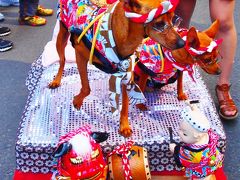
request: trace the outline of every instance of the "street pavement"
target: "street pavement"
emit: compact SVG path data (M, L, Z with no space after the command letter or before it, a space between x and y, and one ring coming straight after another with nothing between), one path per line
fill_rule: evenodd
M0 26L7 26L11 28L12 32L10 35L4 38L14 42L14 48L11 50L6 52L0 53L0 124L0 180L10 180L12 179L15 167L15 142L17 135L17 131L22 113L27 100L28 92L25 85L25 81L32 62L38 58L41 54L45 45L51 38L54 26L56 22L56 13L52 17L47 17L47 25L40 27L19 26L17 21L18 15L18 7L0 7L0 12L4 14L6 18L5 21L0 23ZM240 142L239 138L240 130L240 119L239 117L234 121L222 121L227 137L227 145L225 157L224 168L228 176L229 180L236 180L240 179L240 156L238 152L240 149ZM210 24L208 8L208 1L198 1L192 20L192 24L200 30L207 28ZM239 93L240 87L240 46L238 45L231 82L232 82L232 96L240 109L240 97ZM210 76L203 73L203 77L216 104L217 105L214 89L216 80L216 76ZM240 15L238 10L240 7L240 1L236 1L235 19L238 35L238 42L240 42L239 38L240 32L240 22L239 24ZM44 6L52 8L56 11L57 4L57 0L43 0L39 2Z

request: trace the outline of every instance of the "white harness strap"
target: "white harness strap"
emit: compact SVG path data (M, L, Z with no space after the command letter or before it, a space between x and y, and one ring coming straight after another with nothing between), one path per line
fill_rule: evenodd
M111 75L109 82L109 86L110 96L109 94L111 108L114 115L118 114L120 110L119 102L120 96L122 93L121 89L123 84L127 86L127 91L129 99L130 104L133 105L146 102L146 100L142 92L132 79L132 75L133 69L128 68L131 66L134 67L134 60L129 58L130 59L125 59L121 60L118 56L116 50L116 44L114 40L112 28L111 24L112 16L113 13L118 3L117 1L113 6L113 7L108 10L103 17L101 26L100 27L98 40L100 40L104 47L104 51L106 58L117 66L119 70L120 71Z
M131 63L132 69L128 69L128 71L126 72L120 72L113 74L112 75L109 80L109 89L110 93L109 95L111 108L113 115L118 115L121 110L119 103L120 96L122 93L122 89L121 89L123 84L127 86L127 90L129 101L130 104L133 105L144 103L146 102L146 99L144 95L137 84L132 80L132 74L134 66L134 55L133 55L129 58L131 58Z

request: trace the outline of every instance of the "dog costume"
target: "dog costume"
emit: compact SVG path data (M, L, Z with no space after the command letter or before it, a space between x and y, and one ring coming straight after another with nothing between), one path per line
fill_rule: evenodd
M151 39L147 39L138 50L140 55L139 56L139 60L137 65L134 70L138 75L140 69L146 73L150 76L153 83L157 85L156 88L160 83L160 87L166 84L168 84L174 82L177 78L177 70L183 71L187 71L192 80L195 81L193 75L193 66L188 64L179 63L173 58L171 50L169 50L163 47L159 49L159 44L153 40ZM210 52L214 49L218 47L218 45L222 42L221 38L220 40L213 40L208 47L202 47L198 49L194 49L193 47L189 47L187 43L186 44L184 48L193 56L200 55L206 52ZM186 41L187 35L188 30L183 28L178 28L177 30L183 40ZM164 55L162 59L160 56L160 51L164 51L163 52Z
M139 87L131 80L131 74L132 70L128 67L134 62L128 58L130 57L120 57L117 53L112 31L111 23L112 14L114 10L118 3L118 1L108 6L104 6L100 8L94 4L89 0L60 0L59 5L58 17L63 23L70 32L78 35L82 35L82 33L94 19L104 12L104 14L99 21L94 22L93 28L89 28L84 36L82 36L82 40L90 50L95 37L96 41L94 55L103 63L101 64L93 63L96 67L104 71L104 72L113 74L110 79L110 102L112 109L112 113L118 114L119 106L119 98L121 94L121 84L125 84L127 87L127 91L129 98L130 104L135 105L133 104L145 103L145 98ZM154 9L147 14L142 15L130 12L126 8L125 12L125 16L131 20L135 22L142 23L147 23L151 21L160 15L170 11L174 10L179 0L168 0L170 1L165 1L159 4L159 8ZM101 24L98 30L98 22L102 23ZM94 36L97 32L97 34L94 38Z

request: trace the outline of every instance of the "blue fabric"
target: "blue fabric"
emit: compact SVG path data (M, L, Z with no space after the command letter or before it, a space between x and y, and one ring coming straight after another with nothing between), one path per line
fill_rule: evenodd
M11 6L11 5L15 6L19 6L19 0L0 0L0 6Z
M21 0L19 1L20 3L19 10L20 18L22 18L28 16L35 16L36 14L37 9L39 2L39 0Z

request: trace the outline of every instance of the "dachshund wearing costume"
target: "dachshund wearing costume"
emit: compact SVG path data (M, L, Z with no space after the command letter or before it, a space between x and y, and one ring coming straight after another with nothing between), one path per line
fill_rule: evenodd
M146 87L147 81L149 76L156 82L160 84L160 88L164 84L173 83L177 78L177 94L179 100L186 100L187 98L186 94L183 91L183 71L188 71L188 74L192 77L193 70L192 67L195 64L199 65L203 70L209 74L219 75L221 71L217 62L218 51L217 47L221 42L223 40L214 40L219 28L219 21L217 20L206 30L201 32L192 27L189 30L185 29L178 29L179 34L185 41L185 46L186 47L174 50L169 50L165 48L162 48L164 53L164 67L162 71L162 65L160 57L159 52L155 52L162 49L156 48L160 45L154 41L150 39L146 41L141 48L139 57L139 61L135 69L135 73L138 78L137 82L142 91L144 91ZM138 104L137 106L139 109L146 110L146 106L142 104ZM146 51L146 47L152 51Z
M58 34L56 47L60 58L60 66L57 74L53 81L49 84L49 88L57 88L61 83L61 78L64 70L65 58L64 50L66 46L70 33L71 35L71 41L75 49L76 57L76 61L81 80L80 93L74 97L73 104L76 109L80 109L86 96L90 95L90 88L87 71L87 65L92 54L92 64L107 73L112 74L110 86L118 77L114 76L120 73L122 76L121 83L117 85L113 85L109 90L120 89L122 97L122 106L120 114L120 124L119 133L126 137L131 136L132 132L128 119L128 113L129 99L128 94L129 90L128 87L135 87L130 89L136 89L133 79L131 62L128 57L133 53L145 37L150 37L163 46L169 49L175 49L183 47L185 43L173 27L172 22L173 12L179 0L121 0L109 5L100 8L90 0L59 0L59 11L58 16L60 20L60 30ZM110 96L110 98L118 100L117 94ZM165 24L164 29L159 29L160 24ZM93 23L93 28L87 28ZM94 23L95 18L98 20ZM86 35L82 33L86 31ZM96 45L92 46L96 41ZM93 34L97 34L95 37ZM94 52L92 53L93 48Z

